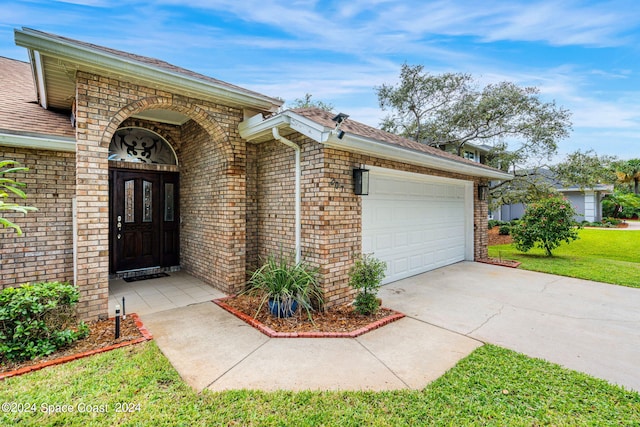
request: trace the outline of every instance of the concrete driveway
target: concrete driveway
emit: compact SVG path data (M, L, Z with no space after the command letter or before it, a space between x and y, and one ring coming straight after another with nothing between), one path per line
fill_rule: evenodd
M380 292L384 305L397 309L411 318L485 342L491 343L546 360L640 391L640 289L631 288L477 263L463 262L387 285Z
M605 284L472 262L463 262L384 286L380 293L384 305L405 313L407 317L354 339L316 338L300 339L271 339L211 302L202 302L186 306L143 314L142 320L152 333L159 347L186 381L197 390L257 389L268 390L365 390L420 389L441 375L485 341L553 362L640 391L640 290ZM169 290L162 288L163 293L170 294Z

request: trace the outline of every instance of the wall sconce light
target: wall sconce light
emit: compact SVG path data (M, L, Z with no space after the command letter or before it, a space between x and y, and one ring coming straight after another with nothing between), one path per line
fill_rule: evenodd
M478 184L478 199L481 201L486 201L488 200L489 190L489 186L484 184L480 184L479 186Z
M368 195L369 191L369 170L362 168L358 168L353 170L354 185L354 193L357 195Z

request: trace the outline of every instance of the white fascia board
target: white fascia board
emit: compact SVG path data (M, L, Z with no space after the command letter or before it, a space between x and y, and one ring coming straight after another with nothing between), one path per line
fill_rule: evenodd
M270 136L273 138L272 133L272 128L277 127L279 128L288 125L288 118L281 114L267 119L263 119L262 114L258 114L240 122L238 128L239 133L242 138L248 141L251 141Z
M54 151L65 152L76 152L76 141L72 138L61 138L46 136L26 135L6 133L0 133L0 146L6 146Z
M275 111L281 103L275 99L258 94L252 95L230 87L207 81L143 63L114 54L84 46L80 46L63 40L53 39L43 34L25 29L19 30L15 29L15 41L16 45L61 59L81 65L90 69L95 69L148 82L151 87L161 85L177 92L208 99L223 100L236 104L268 111Z
M292 129L312 139L317 142L324 143L328 140L331 134L331 130L305 117L295 114L291 114L290 119L290 125Z
M47 109L48 105L44 75L44 71L41 57L39 52L32 52L31 59L32 57L32 62L31 66L33 71L34 85L36 89L36 98L41 106L45 109Z
M334 148L388 159L455 173L498 180L509 180L514 179L512 175L501 171L488 169L455 161L400 147L352 134L346 134L342 139L338 139L335 135L331 135L324 144Z
M288 127L312 139L317 142L324 142L329 138L330 132L327 128L307 118L291 112L284 112L275 116L265 119L259 114L248 119L239 124L239 132L242 138L249 141L256 140L271 135L271 129L275 127L279 128Z
M278 115L263 120L260 114L240 123L239 131L242 138L249 141L265 137L270 134L273 127L281 127L288 126L293 129L312 139L329 147L352 152L366 154L373 156L461 174L498 180L513 180L513 175L497 170L492 170L447 159L412 150L360 136L346 133L343 139L338 139L332 129L321 125L307 118L291 112L286 111Z
M559 188L555 189L559 192L583 192L590 191L613 192L614 188L614 184L597 184L594 186L581 188L577 187Z

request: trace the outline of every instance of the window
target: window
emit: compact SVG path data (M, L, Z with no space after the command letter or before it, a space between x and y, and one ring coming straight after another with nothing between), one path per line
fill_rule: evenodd
M167 141L155 133L146 129L129 127L117 130L113 137L109 146L109 160L124 161L130 162L175 165L177 164L175 153Z
M476 157L474 152L469 151L465 151L464 154L464 158L467 159L474 161L476 160Z

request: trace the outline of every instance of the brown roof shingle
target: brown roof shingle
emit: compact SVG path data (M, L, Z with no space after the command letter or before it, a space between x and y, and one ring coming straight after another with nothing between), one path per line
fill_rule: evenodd
M491 170L497 170L489 166L472 161L428 145L411 140L358 122L349 118L342 123L341 128L344 132L353 134L383 143L397 146L407 150L419 152L438 157ZM324 126L333 128L337 124L331 120L337 114L316 108L301 108L299 109L292 109L292 111L315 122Z
M67 43L115 56L126 60L133 61L167 71L196 79L223 87L238 92L243 93L249 96L267 99L275 105L281 105L283 102L277 99L245 88L220 80L174 65L162 60L118 50L54 34L28 28L24 28L24 30L41 35Z
M37 102L33 79L30 65L24 62L0 56L0 132L19 134L36 134L40 135L75 138L75 130L72 125L68 114L61 113L43 109Z

